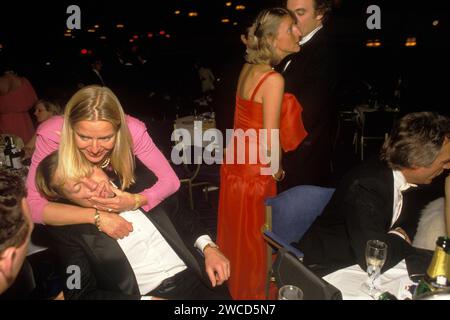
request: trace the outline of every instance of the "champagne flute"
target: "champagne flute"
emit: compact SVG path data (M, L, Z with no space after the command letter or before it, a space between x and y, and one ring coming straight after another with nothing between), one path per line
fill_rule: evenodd
M369 240L366 245L365 258L366 256L367 272L369 277L367 282L363 284L363 291L367 293L373 297L376 291L379 291L379 287L375 283L375 281L381 273L381 269L386 261L387 253L387 244L379 240Z

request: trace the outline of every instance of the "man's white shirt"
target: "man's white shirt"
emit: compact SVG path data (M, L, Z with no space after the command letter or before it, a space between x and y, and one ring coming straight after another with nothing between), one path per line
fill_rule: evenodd
M133 224L133 230L126 238L116 240L123 251L129 262L135 275L141 296L153 290L164 280L171 277L187 268L184 262L178 256L151 221L139 210L120 213L121 217ZM213 242L208 235L203 235L195 242L194 246L203 252L205 246Z

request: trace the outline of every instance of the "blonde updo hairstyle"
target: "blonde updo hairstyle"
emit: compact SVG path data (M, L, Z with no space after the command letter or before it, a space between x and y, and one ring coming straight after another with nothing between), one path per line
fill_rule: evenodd
M60 183L64 183L68 179L80 179L90 175L93 168L93 164L89 162L78 148L75 141L75 132L74 128L75 124L81 121L106 121L111 123L116 132L116 138L115 143L110 155L110 162L113 169L119 177L121 181L121 190L125 189L134 183L134 170L135 164L134 160L132 139L128 128L124 111L116 95L109 88L94 85L84 87L74 94L67 104L65 109L63 130L61 136L57 173Z
M277 58L273 49L272 44L273 40L277 37L278 29L284 17L289 16L293 21L297 21L295 15L286 8L275 8L265 9L259 13L255 21L247 31L247 34L244 40L247 48L245 59L249 64L268 64L273 65L278 63Z

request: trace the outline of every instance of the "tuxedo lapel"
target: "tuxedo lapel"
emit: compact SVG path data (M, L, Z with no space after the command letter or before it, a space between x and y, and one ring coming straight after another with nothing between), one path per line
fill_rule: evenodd
M98 261L96 264L101 272L100 274L106 279L110 285L115 285L118 287L119 291L131 295L140 294L135 275L130 265L128 260L120 247L116 241L103 233L99 232L97 233L82 233L81 236L93 255Z
M383 212L385 212L386 218L385 216L386 222L386 230L389 230L390 228L393 215L394 188L394 181L392 169L386 166L382 170L382 179L379 180L379 190L382 190L384 199L385 199L384 204L385 206Z

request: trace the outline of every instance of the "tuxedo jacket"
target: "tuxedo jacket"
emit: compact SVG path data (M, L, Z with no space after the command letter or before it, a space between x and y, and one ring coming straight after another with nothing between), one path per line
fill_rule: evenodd
M394 179L392 171L384 162L371 161L354 169L344 178L321 215L316 220L296 245L305 254L304 261L307 265L313 266L317 265L325 269L329 272L357 263L365 270L366 266L365 257L365 247L368 240L377 239L387 243L388 249L387 259L383 267L383 271L390 268L408 256L417 254L416 250L398 235L388 233L391 228L393 213ZM413 240L419 218L420 206L412 207L407 205L409 199L404 194L402 213L392 228L401 227L407 232L409 237ZM420 189L414 190L410 188L408 192L415 194L422 192Z
M280 64L278 69L283 75L285 79L285 91L294 94L299 101L303 108L302 119L308 135L301 145L294 151L287 154L283 159L283 165L286 172L286 179L281 185L283 190L301 184L310 184L321 185L330 172L330 165L332 150L332 135L337 123L337 116L335 96L338 79L338 67L336 52L331 45L325 29L321 28L306 44L302 45L299 52L289 56ZM290 62L285 71L283 70L288 60Z
M54 243L61 261L62 272L65 278L64 293L66 299L140 299L141 296L134 273L125 255L116 240L112 239L103 232L99 232L93 224L79 224L56 227L49 227L49 232L54 239ZM197 220L192 211L179 207L178 194L174 194L152 210L143 213L153 223L167 242L188 267L196 271L200 278L207 286L212 287L205 271L203 255L193 246L198 237L208 233ZM134 193L138 192L148 187L150 182L155 180L154 176L142 165L137 161L141 170L137 170L136 177L139 181L127 191ZM68 267L73 265L79 266L81 273L81 284L80 289L69 289L66 282L73 273L67 273Z

